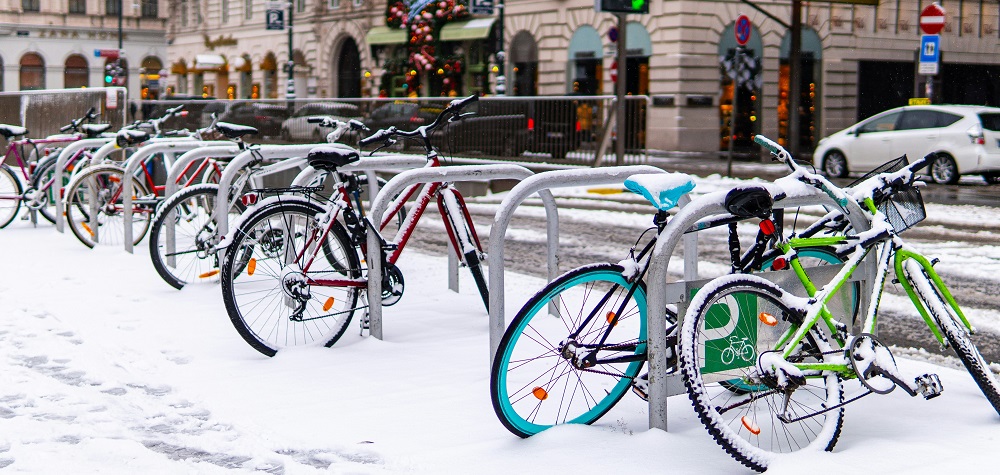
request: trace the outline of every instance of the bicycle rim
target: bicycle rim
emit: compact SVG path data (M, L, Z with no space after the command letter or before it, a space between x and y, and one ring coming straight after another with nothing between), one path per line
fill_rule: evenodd
M602 416L620 400L641 368L646 350L646 297L644 288L639 286L622 310L628 284L622 276L620 266L605 264L576 269L553 281L531 299L520 311L504 335L495 358L491 379L491 394L495 411L503 424L513 433L522 437L533 435L554 425L566 423L590 424ZM578 347L597 343L610 324L609 320L616 322L605 341L608 349L599 353L599 358L641 356L634 361L597 365L586 370L577 369L560 351L561 342L568 339L572 330L581 328L576 340ZM583 326L583 321L596 307L597 311L589 324ZM601 299L609 294L610 298L602 304Z
M23 191L19 181L10 168L0 163L0 228L3 228L10 224L17 215L21 204L20 198Z
M67 194L66 209L68 222L74 234L82 242L90 248L98 244L107 245L120 245L124 243L123 182L123 172L119 167L91 167L76 182ZM152 208L146 206L132 205L132 229L133 245L138 244L149 229ZM149 194L142 182L132 181L132 199ZM91 211L96 211L96 219L91 219Z
M211 252L211 244L216 236L217 226L212 216L217 198L218 186L210 184L190 187L182 190L164 202L162 209L156 215L150 234L150 256L159 275L169 284L178 289L189 283L211 283L218 282L219 269L215 252ZM167 240L171 223L173 228L173 238L172 243ZM231 223L235 216L228 214Z

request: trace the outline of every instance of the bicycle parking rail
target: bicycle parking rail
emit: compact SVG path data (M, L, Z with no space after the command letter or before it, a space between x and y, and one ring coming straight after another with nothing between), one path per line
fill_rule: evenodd
M518 165L501 164L497 165L465 166L452 166L425 168L405 171L390 179L373 201L368 220L373 223L380 223L393 197L410 185L439 182L477 181L500 179L515 179L522 180L534 174L529 169ZM367 293L368 297L370 334L377 339L383 339L382 310L382 270L380 265L369 265ZM368 232L367 241L367 263L381 263L381 246L380 237L374 232ZM555 204L550 195L547 199L543 197L543 201L549 201L546 205L547 216L554 216Z
M497 209L489 237L488 254L489 277L490 355L491 366L501 339L506 329L505 320L504 270L504 238L515 209L531 195L540 194L544 202L547 195L552 200L549 189L556 188L597 185L623 182L628 176L644 173L666 173L661 169L647 165L628 166L570 170L558 170L539 173L522 180L510 190ZM558 214L556 209L550 214L547 207L548 263L548 281L553 280L558 274Z
M684 305L695 286L709 281L698 281L697 269L688 269L689 263L697 263L696 233L685 233L701 219L713 215L728 214L723 205L728 189L702 195L681 208L658 236L650 261L647 280L647 355L649 366L649 427L667 430L667 398L671 395L683 393L683 386L679 380L680 374L667 375L666 308L668 303L678 303L678 326L684 315ZM824 193L812 187L806 187L792 178L787 177L766 185L773 197L785 192L785 197L774 202L775 209L820 205L836 207L836 203ZM667 283L667 268L673 251L682 238L685 238L684 255L685 266L684 280ZM858 280L865 281L859 296L861 308L866 308L866 303L871 293L873 266L867 265L866 269L857 271ZM859 232L867 230L869 226L861 209L854 206L847 216L855 230ZM785 270L761 275L787 274L793 271Z
M66 146L59 155L55 166L54 175L53 187L57 188L59 192L54 193L56 204L56 229L60 232L64 232L65 222L65 203L63 197L65 190L62 184L63 176L63 170L70 158L74 157L78 153L86 149L99 148L115 140L113 137L102 137L100 138L84 139L73 142Z
M240 152L239 145L233 142L227 145L201 147L184 153L175 161L169 171L165 186L164 198L168 198L178 191L179 186L177 182L181 174L189 165L197 160L209 158L231 158ZM167 264L173 267L176 263L176 223L174 219L173 210L170 215L164 220L164 226Z
M122 181L123 216L124 240L124 248L126 252L133 253L133 231L132 227L133 217L132 207L133 203L131 188L134 180L133 176L138 167L143 165L145 159L157 153L173 153L190 151L201 147L230 145L234 142L226 141L204 141L190 140L184 141L167 140L157 141L140 147L126 160ZM91 227L96 233L97 223L93 223ZM150 190L155 194L156 190ZM96 214L92 217L96 219Z

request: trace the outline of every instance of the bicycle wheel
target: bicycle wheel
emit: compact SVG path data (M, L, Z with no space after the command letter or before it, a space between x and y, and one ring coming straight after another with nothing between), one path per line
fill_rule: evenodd
M620 265L598 264L574 269L552 281L530 299L520 310L504 334L494 359L490 380L491 398L495 413L506 428L519 437L527 437L558 424L569 423L590 424L608 412L627 392L633 379L637 376L646 357L646 295L644 285L639 285L626 301L629 285L622 275L623 269ZM607 331L607 336L594 364L589 366L573 362L596 348Z
M12 222L17 215L21 205L21 199L23 192L20 182L9 167L5 164L0 163L0 228L4 228Z
M760 371L758 361L762 354L776 349L777 342L801 317L780 301L784 292L773 283L752 275L723 276L710 283L695 295L684 319L680 343L680 367L689 396L699 417L717 443L739 462L757 471L763 471L776 454L795 452L807 448L831 451L840 435L843 418L843 407L820 412L835 407L843 401L842 380L834 373L795 374ZM812 330L788 358L789 362L818 362L826 359L823 353L832 351L823 335ZM725 364L720 356L727 348L736 352L731 364ZM754 349L749 360L740 356L745 345ZM739 379L741 391L732 391L731 384ZM840 358L839 352L829 357Z
M482 250L482 246L470 223L471 219L465 206L459 195L449 188L444 188L439 197L438 204L444 215L447 222L447 230L453 246L459 257L467 266L477 287L487 311L489 310L489 292L487 282L482 267L482 260L485 255Z
M231 321L245 341L258 351L270 357L283 348L314 345L332 346L344 333L355 311L362 286L320 286L315 281L322 279L358 279L361 275L357 251L338 222L332 222L330 232L322 243L323 258L315 259L307 272L303 271L306 262L316 249L316 243L323 230L320 222L327 211L316 204L298 201L282 203L257 210L242 223L228 247L221 274L224 302Z
M55 195L60 188L68 184L69 176L64 174L62 186L58 186L53 182L48 189L41 191L42 187L53 179L54 175L55 167L57 161L54 157L50 156L39 163L31 177L31 187L35 192L44 194L42 205L38 210L41 215L51 223L55 223Z
M1000 386L994 374L972 340L971 334L957 313L959 308L948 303L943 288L939 288L919 264L913 259L907 259L903 266L908 280L924 305L936 321L937 325L994 409L1000 414Z
M217 253L211 252L217 239L217 225L212 215L217 200L218 184L202 184L182 189L164 201L161 208L154 218L150 233L149 245L152 262L157 272L168 284L177 289L183 288L187 283L202 282L217 282L219 271ZM228 215L229 223L233 223L242 209L230 209ZM174 224L174 236L172 242L168 242L168 220Z
M73 233L82 243L91 248L99 243L105 245L122 245L124 240L123 197L125 192L122 188L123 169L115 165L100 165L90 167L74 180L66 194L66 211L67 221ZM132 227L133 245L139 244L149 228L153 206L132 204ZM130 192L133 199L149 195L148 191L143 183L133 180ZM91 213L97 213L92 219Z

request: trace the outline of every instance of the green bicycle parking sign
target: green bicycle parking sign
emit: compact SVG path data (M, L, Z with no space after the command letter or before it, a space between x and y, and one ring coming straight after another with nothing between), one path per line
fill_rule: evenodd
M705 336L705 344L699 348L703 374L716 373L752 366L756 363L757 331L757 298L750 294L729 294L713 305L706 314L702 331Z

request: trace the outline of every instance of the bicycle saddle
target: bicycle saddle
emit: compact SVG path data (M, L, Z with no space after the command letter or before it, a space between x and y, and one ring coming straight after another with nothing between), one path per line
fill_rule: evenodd
M89 138L96 138L102 133L110 129L111 124L84 124L79 127Z
M224 136L230 139L240 138L245 135L256 135L260 132L254 127L224 122L217 122L214 127Z
M334 171L339 167L358 161L361 158L359 152L350 148L333 146L318 146L311 149L307 155L308 164L317 170L326 171Z
M749 218L754 217L762 219L766 218L771 215L773 204L773 199L769 191L761 186L742 186L732 189L726 196L724 202L724 206L728 212L739 218Z
M635 193L640 194L652 203L658 210L666 211L674 207L682 196L694 189L695 184L689 175L681 173L655 173L651 174L640 174L630 176L624 183L625 187Z
M120 147L124 147L129 145L133 145L144 142L150 138L150 136L148 132L132 129L123 129L116 134L116 144Z
M11 137L27 135L28 131L26 128L19 126L14 125L0 124L0 135L2 135L9 140Z

